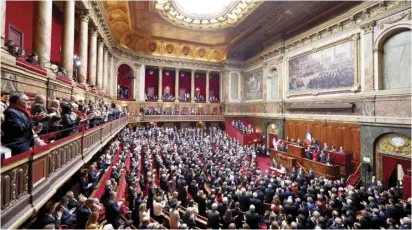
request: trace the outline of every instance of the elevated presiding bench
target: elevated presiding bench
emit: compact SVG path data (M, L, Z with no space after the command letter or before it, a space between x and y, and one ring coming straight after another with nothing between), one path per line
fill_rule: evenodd
M34 213L35 213L49 200L60 187L82 167L103 147L120 131L129 123L129 117L125 117L68 137L38 148L25 152L4 160L2 165L1 176L1 190L0 194L1 198L1 229L17 228Z
M337 165L329 165L318 162L304 158L296 158L288 153L274 150L272 148L271 153L271 158L275 158L278 164L282 164L286 169L291 170L292 168L296 168L298 162L299 163L307 170L311 170L318 176L323 176L329 179L334 179L332 180L339 179L340 177L340 167Z

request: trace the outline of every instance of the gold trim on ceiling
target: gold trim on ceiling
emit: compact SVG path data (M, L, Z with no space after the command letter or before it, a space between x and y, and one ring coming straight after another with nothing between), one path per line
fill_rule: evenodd
M222 29L228 27L234 26L249 15L258 4L260 1L254 0L233 1L225 7L223 11L218 13L214 15L196 15L190 12L186 12L180 7L176 1L172 0L156 0L154 3L154 10L160 14L167 20L175 25L189 29L204 30L211 30Z

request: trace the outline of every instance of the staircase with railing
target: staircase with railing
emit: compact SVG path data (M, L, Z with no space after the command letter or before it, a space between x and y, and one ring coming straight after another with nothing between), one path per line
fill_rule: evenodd
M346 185L351 185L351 186L355 187L359 184L361 177L361 173L360 168L362 164L360 163L357 168L355 172L348 177L346 181Z

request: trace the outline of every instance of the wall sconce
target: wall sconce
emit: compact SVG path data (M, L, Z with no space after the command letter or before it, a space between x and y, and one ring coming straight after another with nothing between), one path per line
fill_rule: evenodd
M149 73L151 75L153 75L154 71L152 70L150 70Z
M199 91L201 89L197 88L196 87L196 91Z
M184 73L180 73L180 76L183 77L186 75Z
M168 71L165 72L166 76L169 76L170 72Z

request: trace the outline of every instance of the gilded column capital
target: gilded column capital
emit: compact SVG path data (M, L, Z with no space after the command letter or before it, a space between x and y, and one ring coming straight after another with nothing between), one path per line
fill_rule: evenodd
M93 36L97 36L98 34L98 27L94 26L90 26L89 29L90 34Z
M102 37L98 37L97 42L98 42L98 46L101 47L105 48L104 47L104 39Z
M88 22L90 18L90 13L88 9L83 9L85 10L80 10L79 13L80 20L84 22Z
M142 65L143 64L136 63L134 64L137 69L140 69Z
M197 71L193 69L191 71L192 75Z

